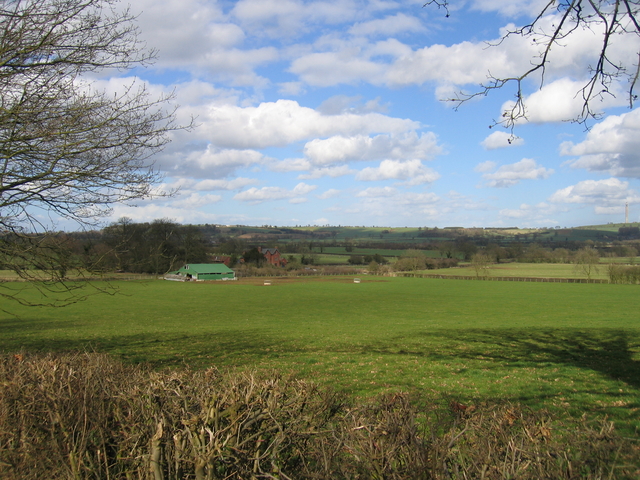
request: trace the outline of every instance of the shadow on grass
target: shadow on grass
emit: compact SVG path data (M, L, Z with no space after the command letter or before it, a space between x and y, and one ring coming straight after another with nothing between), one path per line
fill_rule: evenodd
M226 330L210 333L170 333L158 332L77 338L73 333L76 326L73 322L44 322L40 320L17 319L0 322L0 351L65 351L83 349L112 353L132 361L149 361L159 366L185 363L220 362L225 364L248 365L263 358L275 358L281 355L291 357L304 354L327 353L350 354L357 353L391 355L412 355L434 361L487 359L504 364L527 366L541 366L551 363L596 371L610 379L621 381L640 390L640 360L636 360L640 352L640 333L635 330L609 329L441 329L396 336L353 345L328 342L325 347L320 343L311 348L304 339L291 339L286 331L279 335L268 336L258 329ZM51 330L69 331L55 336L46 334Z
M210 366L247 366L258 365L261 359L275 357L282 354L290 355L302 351L291 345L283 343L282 339L266 337L261 330L228 331L195 335L158 332L111 336L52 338L47 338L35 332L44 332L57 328L54 323L34 322L33 327L27 323L15 329L12 336L8 331L13 327L7 327L6 322L0 330L0 352L12 353L21 351L32 352L49 352L92 351L112 354L125 361L134 363L143 362L158 368L189 364L195 367Z
M640 334L634 330L605 329L473 329L471 330L440 330L422 334L409 339L405 337L396 337L385 343L380 343L367 347L371 352L405 354L423 356L433 360L442 360L454 357L462 359L487 359L503 363L533 366L551 363L596 371L610 379L622 381L635 388L640 388L640 361L633 359L640 351ZM403 350L397 346L407 343L419 348L411 348ZM442 345L431 350L422 348L421 344L433 346Z

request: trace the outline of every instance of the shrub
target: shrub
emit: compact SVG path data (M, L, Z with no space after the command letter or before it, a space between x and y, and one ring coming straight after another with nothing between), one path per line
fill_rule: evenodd
M507 479L637 478L639 472L630 441L618 437L610 422L560 421L543 412L534 412L509 403L466 406L454 401L445 408L433 402L420 409L403 394L386 395L372 402L355 403L329 391L320 390L311 383L275 374L259 375L250 373L224 374L215 369L196 371L185 369L157 372L141 366L126 366L105 355L80 353L59 355L0 355L0 478L7 479L260 479L435 479L468 478Z
M629 266L614 264L608 264L607 271L610 283L619 284L635 284L640 283L640 266Z

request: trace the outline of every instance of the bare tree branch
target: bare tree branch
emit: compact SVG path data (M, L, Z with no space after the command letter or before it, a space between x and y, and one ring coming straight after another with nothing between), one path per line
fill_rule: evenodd
M23 278L40 281L40 285L61 285L70 266L62 244L56 244L47 233L55 217L76 221L81 225L92 225L111 211L113 204L147 198L160 194L153 189L161 177L154 167L153 157L169 142L168 133L179 128L174 122L174 108L167 108L171 95L154 98L142 84L131 83L124 85L114 94L101 89L91 78L110 70L122 71L151 62L156 53L146 49L139 39L135 19L129 11L116 9L117 0L0 0L0 263Z
M461 92L447 100L453 102L457 108L472 99L487 95L494 90L501 89L509 84L515 84L515 101L492 126L501 125L512 130L517 123L528 118L523 89L523 82L538 74L540 79L539 89L545 85L547 67L551 61L552 53L557 54L557 50L575 39L573 35L580 31L591 30L602 35L601 47L594 65L585 65L586 79L582 88L575 93L582 98L582 109L576 117L570 120L587 125L590 120L599 119L600 113L594 104L606 96L615 96L613 85L628 82L627 94L629 108L633 108L637 96L636 91L637 80L640 75L640 50L637 64L627 65L616 63L610 56L613 40L619 36L629 35L636 41L640 38L640 25L637 20L640 4L640 0L549 0L540 8L539 12L531 22L506 33L497 43L497 46L512 36L519 36L530 40L540 47L540 54L532 59L531 67L517 75L505 77L497 77L488 72L488 82L480 85L478 91L471 93ZM435 5L439 8L443 8L449 17L449 2L445 0L431 0L423 6ZM542 20L550 15L557 15L557 20L553 23L551 31L546 31Z

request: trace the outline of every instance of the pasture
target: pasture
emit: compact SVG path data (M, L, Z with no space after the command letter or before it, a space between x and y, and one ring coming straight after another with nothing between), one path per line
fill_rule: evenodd
M236 282L184 283L160 281L112 283L121 292L116 295L98 295L64 308L26 308L2 299L0 318L0 352L87 350L103 351L129 362L149 362L159 368L188 364L197 367L215 366L225 369L272 369L293 374L364 398L385 392L406 391L422 398L454 399L464 403L503 399L574 415L609 416L629 436L640 427L640 334L638 286L628 285L523 283L371 277L364 276L358 285L350 277L274 278L270 286L263 285L264 279L244 279ZM2 288L18 288L9 282Z
M576 265L563 263L527 263L509 262L511 263L490 264L488 270L488 275L495 277L520 277L543 278L586 278L585 274L578 269L576 269ZM451 275L455 276L458 275L476 277L476 272L473 266L469 264L464 264L456 268L429 270L422 271L426 274ZM604 280L608 279L607 264L602 261L610 259L601 259L601 264L597 267L597 271L593 272L591 278Z

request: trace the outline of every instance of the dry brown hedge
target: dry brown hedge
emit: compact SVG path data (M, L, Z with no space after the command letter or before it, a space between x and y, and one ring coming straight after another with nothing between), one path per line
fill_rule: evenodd
M609 421L594 425L584 422L561 422L544 412L533 412L512 404L466 406L456 403L419 408L403 394L386 396L368 404L358 404L306 382L277 375L223 374L214 369L195 371L187 369L158 372L139 366L125 365L105 355L89 353L51 355L0 355L0 479L15 479L457 479L573 479L640 478L634 459L639 452L633 442L618 437Z

